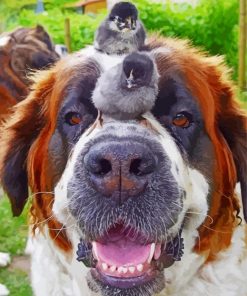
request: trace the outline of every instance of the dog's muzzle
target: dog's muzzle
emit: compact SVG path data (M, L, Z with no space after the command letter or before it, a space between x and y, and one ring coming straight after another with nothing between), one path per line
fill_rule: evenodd
M173 207L169 209L170 201L177 201L181 199L181 193L179 187L171 173L171 161L157 139L157 133L136 121L132 123L120 123L116 121L103 126L101 130L87 142L78 154L72 179L68 185L68 193L70 201L70 211L77 220L82 233L82 238L78 245L77 260L92 268L91 272L96 280L113 287L122 288L129 288L136 287L151 281L164 269L181 259L183 252L183 240L181 236L181 230L170 236L167 235L166 230L172 227L177 218L178 207ZM162 222L159 217L164 217Z

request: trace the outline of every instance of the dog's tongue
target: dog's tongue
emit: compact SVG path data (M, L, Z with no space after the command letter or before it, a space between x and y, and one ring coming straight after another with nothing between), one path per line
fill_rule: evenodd
M120 266L134 266L147 261L149 257L150 253L151 244L145 245L141 245L127 238L123 237L117 241L104 243L96 242L93 243L93 250L95 257L99 259L101 262L105 262L109 265Z

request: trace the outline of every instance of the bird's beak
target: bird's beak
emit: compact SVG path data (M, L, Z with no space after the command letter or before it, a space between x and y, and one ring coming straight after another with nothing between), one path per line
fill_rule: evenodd
M131 17L127 17L129 18L126 18L125 22L126 24L126 28L127 28L131 29L132 27L132 21Z
M136 24L135 20L134 20L130 17L127 18L123 21L125 22L117 21L117 25L119 29L123 32L127 32L135 29L136 28Z
M134 30L136 27L136 22L132 17L128 17L128 19L127 17L125 21L126 23L126 27L131 30Z
M126 85L128 89L130 89L134 87L136 87L135 78L134 80L133 71L132 69L129 76L126 80Z

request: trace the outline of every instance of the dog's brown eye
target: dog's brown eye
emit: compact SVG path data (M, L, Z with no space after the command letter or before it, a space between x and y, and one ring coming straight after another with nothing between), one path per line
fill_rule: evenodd
M173 124L176 126L184 128L190 127L189 126L191 122L191 118L189 118L189 115L185 113L178 113L173 119Z
M66 114L65 119L66 123L67 123L72 126L75 125L80 124L80 123L82 119L80 114L76 112L70 112Z

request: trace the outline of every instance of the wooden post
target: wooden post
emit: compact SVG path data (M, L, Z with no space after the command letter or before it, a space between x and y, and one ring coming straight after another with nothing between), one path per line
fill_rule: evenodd
M240 10L239 29L240 27L239 34L239 62L238 77L238 81L239 89L243 91L246 86L246 62L247 32L247 0L241 0L239 1L240 5Z
M67 18L65 20L65 44L67 48L69 54L70 52L71 54L71 41L70 26L70 20L71 19Z

